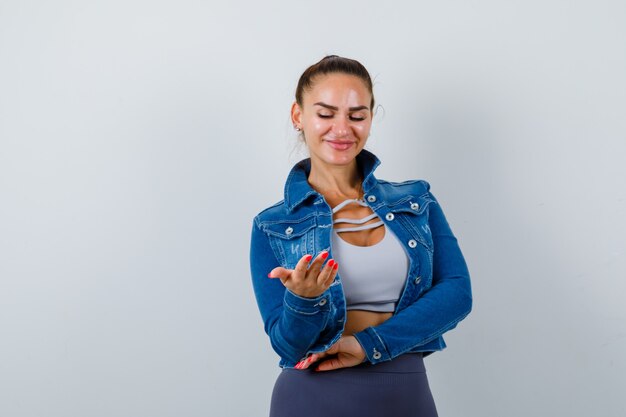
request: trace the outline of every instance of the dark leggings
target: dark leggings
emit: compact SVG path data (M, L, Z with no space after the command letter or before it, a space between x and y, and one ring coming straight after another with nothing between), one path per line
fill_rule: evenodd
M313 371L314 366L304 370L284 368L278 376L272 393L270 417L331 417L335 416L348 417L352 416L365 417L437 417L436 407L430 390L421 353L409 353L397 357L392 360L376 364L364 363L358 366L328 371Z

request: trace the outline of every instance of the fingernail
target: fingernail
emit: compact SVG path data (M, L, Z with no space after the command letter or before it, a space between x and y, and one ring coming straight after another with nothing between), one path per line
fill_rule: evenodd
M305 259L308 263L312 258L313 256L311 255L307 255Z
M338 263L335 263L333 267L334 270L338 269Z
M268 273L268 277L271 278L272 278L271 273Z
M329 268L330 267L332 267L335 263L336 262L332 259L328 261Z
M326 259L328 257L329 253L327 252L323 252L321 256L323 258L321 259Z

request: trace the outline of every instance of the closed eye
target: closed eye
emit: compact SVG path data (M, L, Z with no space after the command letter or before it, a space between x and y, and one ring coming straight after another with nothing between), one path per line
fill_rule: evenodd
M361 121L365 120L365 117L356 117L350 116L350 119L353 121ZM318 114L318 117L325 119L328 119L333 117L333 115L326 115Z

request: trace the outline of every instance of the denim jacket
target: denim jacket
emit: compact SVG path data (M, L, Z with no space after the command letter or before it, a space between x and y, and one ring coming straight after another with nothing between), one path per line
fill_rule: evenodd
M377 179L373 172L381 161L372 153L364 149L357 155L357 163L363 175L363 188L367 204L402 242L409 259L409 269L404 288L392 316L380 325L370 327L354 334L366 353L366 360L373 364L389 360L406 352L424 352L424 357L446 347L442 334L453 328L472 311L472 298L469 273L461 251L438 202L430 191L430 185L424 180L393 182ZM268 278L268 273L278 265L292 270L300 258L308 253L315 256L322 250L328 250L332 259L331 234L333 225L332 210L322 195L312 188L307 180L310 169L310 157L295 164L288 176L284 189L284 199L260 212L253 220L251 236L250 267L254 292L263 321L272 346L280 357L279 367L292 367L311 353L325 351L340 338L344 329L346 314L346 302L341 281L341 267L330 287L317 298L300 297L284 287L280 280Z

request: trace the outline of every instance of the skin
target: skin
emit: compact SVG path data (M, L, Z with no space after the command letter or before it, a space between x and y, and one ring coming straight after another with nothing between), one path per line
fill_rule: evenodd
M346 199L361 197L361 181L356 158L365 145L369 136L372 122L371 95L365 83L356 76L339 73L333 73L314 78L312 87L304 92L301 105L294 101L291 110L291 117L294 127L301 128L311 159L311 169L308 179L309 184L324 197L332 208ZM313 354L295 366L299 369L305 369L316 363L316 370L323 371L358 365L366 359L365 352L353 334L370 326L379 325L393 314L367 311L351 310L347 314L344 335L325 352ZM303 256L293 270L277 267L270 272L269 277L281 279L282 284L296 294L305 297L316 297L322 294L334 280L339 266L332 258L324 265L328 252L322 252L308 265L312 255ZM344 232L340 237L353 245L366 246L378 243L384 236L384 227L355 232ZM342 216L357 218L372 213L371 209L350 204L340 211Z

